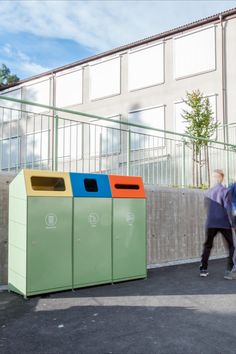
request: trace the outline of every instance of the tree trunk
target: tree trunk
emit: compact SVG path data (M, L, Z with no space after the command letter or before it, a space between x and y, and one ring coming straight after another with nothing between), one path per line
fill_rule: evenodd
M193 188L195 184L195 147L193 142L193 150L192 165L192 172L193 184Z
M198 188L199 184L199 178L198 163L198 148L196 145L196 185Z
M205 180L208 187L208 175L207 160L206 145L204 145L204 155L205 167L204 172L205 170Z
M200 147L199 155L199 159L200 173L200 185L201 187L203 183L202 180L202 158L201 153L201 149Z

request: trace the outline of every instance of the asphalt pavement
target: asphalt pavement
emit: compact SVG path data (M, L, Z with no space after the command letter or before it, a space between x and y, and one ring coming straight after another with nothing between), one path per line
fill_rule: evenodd
M210 275L206 278L200 278L198 272L198 264L189 264L153 269L149 271L147 280L139 280L110 285L99 286L33 297L27 300L18 295L4 291L0 292L0 354L72 354L103 353L126 354L130 353L141 354L157 353L158 354L236 354L236 281L228 281L223 279L226 263L224 259L210 261Z

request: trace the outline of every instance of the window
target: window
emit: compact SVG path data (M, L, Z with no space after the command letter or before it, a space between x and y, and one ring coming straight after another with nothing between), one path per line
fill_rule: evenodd
M114 95L120 94L120 56L115 58L104 61L90 65L90 97L92 100Z
M97 121L97 120L93 122L96 124L90 124L90 153L92 156L107 155L116 154L120 152L121 140L120 124L112 122L106 121ZM106 118L108 118L116 120L120 120L120 115L112 116Z
M164 106L155 107L141 110L129 113L129 122L131 123L143 125L148 127L153 128L164 130L165 128L165 110ZM131 131L136 132L131 134L131 148L132 150L162 146L164 145L164 132L160 132L152 130L140 128L131 127Z
M49 131L41 131L43 132L38 132L31 134L26 135L26 159L27 165L31 164L32 165L38 165L48 161L49 157Z
M82 148L81 144L82 140L82 130L80 122L66 126L63 126L59 127L58 132L58 157L62 160L66 159L71 161L73 160L77 160L82 158Z
M174 48L174 70L176 79L209 71L215 70L216 66L215 59L215 27L211 27L179 37L176 37L173 42Z
M19 119L21 115L20 108L21 110L21 104L19 103L9 101L5 100L0 100L0 107L1 105L0 112L0 121L7 122ZM18 90L8 91L1 94L1 95L21 100L21 89L16 89Z
M76 71L62 74L62 75L56 77L56 106L61 107L65 107L80 104L82 103L82 98L83 76L83 72L82 70L78 70Z
M24 95L26 100L36 103L44 105L49 105L50 103L50 81L48 78L47 80L35 83L28 86L25 86L24 89L25 94ZM36 112L34 113L44 112L48 110L45 108L28 105L27 107L27 111Z
M185 120L183 119L182 115L184 110L189 111L190 109L190 107L184 102L183 101L175 103L174 111L175 117L175 130L176 132L181 134L185 134L186 124L187 124ZM210 105L213 112L213 116L215 121L217 120L216 107L216 95L213 95L209 96L205 96L209 98Z
M137 50L129 53L128 58L128 78L129 90L134 90L150 86L159 84L164 82L164 47L163 43L149 47Z
M12 137L11 139L5 139L0 142L1 153L0 158L0 169L3 170L9 170L16 167L19 163L20 149L20 138L16 137Z

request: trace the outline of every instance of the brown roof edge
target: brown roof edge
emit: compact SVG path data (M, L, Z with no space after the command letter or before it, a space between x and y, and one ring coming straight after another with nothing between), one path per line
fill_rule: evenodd
M118 47L80 60L69 64L64 65L40 74L21 80L16 83L5 86L0 89L0 91L13 87L17 86L23 83L50 75L55 74L63 70L69 69L79 65L85 64L89 62L97 60L107 56L115 54L141 45L167 37L173 35L180 33L187 30L191 29L226 18L231 16L236 15L236 8L232 8L223 12L201 19L188 24L177 27L171 30L166 31L159 34L155 35L133 42L129 44Z

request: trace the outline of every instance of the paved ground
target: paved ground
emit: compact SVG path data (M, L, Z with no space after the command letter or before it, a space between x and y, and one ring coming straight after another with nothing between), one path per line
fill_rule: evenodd
M135 281L80 290L73 292L69 291L45 296L40 296L25 300L20 296L4 292L0 293L0 354L26 354L30 353L55 354L117 353L118 354L128 353L189 354L236 354L236 281L228 281L223 279L225 260L211 261L210 266L211 275L205 279L199 278L196 264L183 265L151 270L147 280Z

